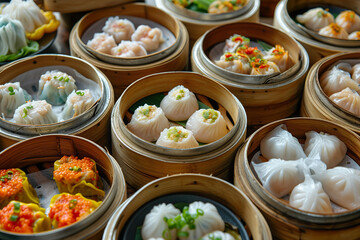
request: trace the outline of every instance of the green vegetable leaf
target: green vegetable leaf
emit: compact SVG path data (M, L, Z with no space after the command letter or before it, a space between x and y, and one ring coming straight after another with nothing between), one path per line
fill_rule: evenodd
M264 51L268 51L274 47L260 40L258 40L257 43L262 47Z
M8 61L12 61L28 55L35 52L39 50L39 46L38 42L30 40L28 41L28 45L20 49L17 53L5 55L0 55L0 62Z

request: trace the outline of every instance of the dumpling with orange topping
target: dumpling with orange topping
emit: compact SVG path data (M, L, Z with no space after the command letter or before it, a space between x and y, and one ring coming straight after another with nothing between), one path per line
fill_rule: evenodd
M51 229L51 224L50 219L46 216L44 208L40 208L37 204L31 203L28 204L17 201L12 201L0 211L0 229L2 230L19 233L36 233L46 231Z
M339 24L333 23L329 25L324 27L319 30L318 34L323 36L328 37L342 39L348 39L348 34L345 29L338 25Z
M305 25L308 29L316 31L318 31L322 28L334 22L334 18L332 14L327 11L327 9L319 8L314 8L309 10L303 14L299 15L296 16L296 20L301 23Z
M33 187L29 183L25 173L21 169L16 168L4 169L0 170L0 209L7 205L10 201L15 200L27 203L34 203L39 204L39 200L35 191Z
M105 192L99 188L102 188L102 183L97 170L95 161L85 156L83 159L78 159L78 157L70 156L64 156L59 160L55 161L54 166L54 170L53 175L57 185L60 193L65 192L73 194L80 193L87 197L97 197L101 198L105 196Z
M360 31L360 17L353 11L347 10L349 11L344 11L339 14L336 18L335 20L336 24L337 24L344 29L349 33L351 33L355 31Z
M290 68L293 62L292 61L290 56L289 55L288 51L287 51L280 45L276 45L274 48L270 49L264 57L265 60L270 61L276 63L279 68L281 72L283 72Z
M156 143L158 145L171 148L181 149L194 148L199 146L199 145L191 131L184 128L180 126L172 126L172 127L164 129L161 133L159 138Z
M237 48L241 46L245 46L250 45L250 39L244 36L238 34L234 34L226 40L225 45L223 51L224 53L229 52L234 52Z
M271 61L266 61L268 60L258 58L251 62L252 68L250 75L264 75L276 73L281 71L280 70L276 63L275 63Z
M52 226L55 228L59 228L67 226L83 219L89 215L93 212L99 207L102 202L100 201L98 202L84 197L79 193L74 195L66 193L62 193L52 197L50 204L49 218L51 219Z
M215 64L220 67L226 70L237 73L244 74L249 74L251 71L251 66L249 60L247 56L243 54L238 54L232 53L226 52L228 53L223 54L219 60L215 61Z

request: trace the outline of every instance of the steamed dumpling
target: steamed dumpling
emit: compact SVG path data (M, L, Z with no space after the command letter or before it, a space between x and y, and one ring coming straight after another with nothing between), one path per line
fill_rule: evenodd
M329 97L335 104L344 109L360 117L360 94L355 91L350 89L350 88L346 88L341 91L333 94Z
M20 83L18 82L14 82L16 83L7 83L3 85L0 85L0 115L4 114L4 117L12 117L14 113L15 109L17 109L20 105L25 104L26 101L31 99L31 97L25 90L20 87Z
M223 240L235 240L235 239L231 234L224 232L219 231L215 231L207 234L201 238L199 239L202 240L212 240L216 239Z
M351 33L355 31L360 31L360 17L353 11L347 10L349 11L344 11L339 14L336 18L335 22L341 27L345 29L348 33Z
M87 46L101 53L107 54L111 54L111 49L117 46L113 36L106 33L95 33L93 39L92 39L87 42Z
M301 15L297 15L296 18L297 21L305 25L308 29L316 31L318 31L322 28L334 22L334 18L332 14L331 14L327 11L321 8L315 8L309 10L303 14Z
M318 33L323 36L328 37L342 39L348 39L348 34L345 29L335 23L331 23L331 24L320 29Z
M162 31L158 28L152 28L146 25L139 25L136 30L131 37L132 42L133 41L138 41L142 43L146 50L150 52L153 51L157 50L162 42L164 42L163 35Z
M281 124L275 128L270 132L261 140L260 147L260 151L263 156L268 159L279 158L285 160L296 160L301 158L305 158L306 156L298 140L299 139L294 138L291 133L287 131L287 128L285 124Z
M80 90L76 91L74 90L68 97L66 101L62 115L64 120L69 119L73 117L75 117L81 114L86 111L92 107L96 100L88 88L84 90Z
M27 46L27 42L26 38L25 31L22 25L18 20L12 19L6 16L2 15L0 15L0 56L2 55L6 55L16 53L22 48L26 46Z
M19 124L36 125L47 124L56 123L58 120L56 114L52 111L52 106L45 101L41 100L39 101L34 101L26 103L18 107L15 111L14 115L14 119L15 123Z
M270 49L264 57L265 60L273 62L278 66L281 72L283 72L290 68L292 64L292 61L289 55L288 51L287 51L280 45L276 45L274 48Z
M133 23L127 19L121 19L117 16L113 17L109 17L107 21L106 20L105 25L102 29L102 31L108 34L113 36L116 43L118 44L122 41L125 40L130 40L131 36L134 32L135 31L135 27Z
M219 111L212 109L200 109L191 115L186 124L186 128L192 131L197 141L204 143L210 143L215 141L221 138L226 135L228 131L227 128L226 123L223 117Z
M154 141L158 139L163 129L168 128L170 124L164 113L161 108L159 108L154 105L149 105L145 104L144 106L139 106L135 111L133 115L129 124L127 124L127 128L133 133L139 137L147 141Z
M168 94L161 100L160 106L164 112L167 118L174 121L183 121L188 119L195 111L199 109L198 102L194 94L188 89L181 85L179 85L170 90Z
M348 39L351 40L360 40L360 31L354 31L356 32L351 32L353 33L349 34Z
M351 71L352 79L359 84L360 84L360 63L356 64L353 66Z
M230 37L226 40L225 45L223 51L225 53L230 52L228 53L233 53L239 46L246 45L250 45L250 39L246 37L236 34L234 34L234 35Z
M139 42L127 41L123 41L117 46L112 48L111 51L111 55L118 57L122 57L127 58L143 56L147 55L147 51L146 50Z
M280 72L280 70L276 63L263 59L262 59L259 58L252 62L251 61L252 69L249 75L266 75L275 73Z
M184 149L198 147L199 145L194 136L192 132L180 126L174 126L165 129L161 132L160 136L156 142L156 144L165 147L180 149Z
M237 73L244 74L250 74L251 70L251 66L248 58L246 55L242 54L241 55L227 52L221 56L220 59L215 61L215 64L220 67L226 70Z

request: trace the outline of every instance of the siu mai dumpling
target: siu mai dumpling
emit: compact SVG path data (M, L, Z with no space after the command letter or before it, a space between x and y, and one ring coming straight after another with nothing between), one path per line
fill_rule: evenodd
M107 21L106 20L105 25L102 29L102 31L108 34L113 36L116 43L118 44L122 41L125 40L130 40L131 36L134 32L135 31L135 27L133 23L127 19L121 19L117 16L113 17L109 17Z
M322 8L315 8L309 10L303 14L299 15L296 16L296 20L301 23L305 25L308 29L315 31L319 31L322 28L334 22L334 18L332 14Z
M348 39L351 40L360 40L360 31L354 31L356 32L351 32L353 33L349 34Z
M340 107L354 114L359 117L360 117L360 94L355 91L349 88L346 88L341 91L337 93L332 94L329 98L336 104Z
M83 113L92 107L96 101L95 97L94 97L89 89L84 89L86 90L79 90L75 91L75 90L69 95L66 101L62 115L64 120L71 119L69 118L75 117Z
M290 68L291 67L293 63L290 56L289 55L288 51L287 51L280 45L276 45L274 48L270 49L264 57L265 60L273 62L278 66L281 72L283 72Z
M44 100L40 100L38 101L34 101L26 103L18 107L15 111L13 119L14 119L15 123L20 124L35 125L50 124L58 122L58 119L56 115L52 110L52 106L45 101Z
M118 57L130 58L134 57L145 56L147 55L147 52L140 42L128 41L122 41L119 45L111 49L111 55Z
M137 136L147 141L155 141L159 138L160 134L164 129L169 127L170 124L164 113L162 109L157 107L154 105L149 105L145 104L144 106L139 106L135 111L133 115L129 124L127 124L127 128L133 133Z
M156 142L156 144L165 147L180 149L194 148L199 146L199 145L191 131L184 128L180 126L174 126L165 129L161 132L160 136Z
M244 74L249 74L251 71L251 66L249 60L247 56L243 54L239 54L231 53L227 52L221 56L220 60L215 61L215 64L220 67L226 70L237 73Z
M136 30L131 37L132 42L133 41L138 41L142 43L146 50L150 52L153 51L157 50L162 42L164 42L162 30L158 28L152 28L146 25L139 25Z
M351 74L353 80L359 84L360 84L360 63L356 64L352 67Z
M87 42L87 46L98 52L106 54L111 54L111 49L117 46L115 40L113 36L106 33L95 33L93 39L92 39Z
M355 31L360 31L360 17L353 11L347 10L349 11L344 11L339 14L336 18L335 21L339 26L343 28L349 33L351 33Z
M318 34L323 36L328 37L342 39L348 39L348 34L345 29L335 23L331 23L330 25L324 27L319 30Z
M264 59L260 59L258 58L251 62L252 68L250 75L266 75L275 73L280 72L280 70L277 64L271 61L266 60Z
M212 109L200 109L191 115L186 124L186 129L192 131L197 141L204 143L210 143L215 141L225 136L228 132L227 126L225 121L223 117L219 111Z
M245 45L249 45L250 43L250 39L246 37L236 34L234 34L234 35L227 39L225 43L225 45L223 51L225 53L229 52L232 53L239 47Z
M176 121L183 121L188 119L195 111L199 109L198 101L193 93L183 86L179 85L170 90L168 94L163 98L160 104L161 109L164 111L166 117L171 120Z
M25 104L25 102L31 99L31 97L25 90L20 87L20 83L18 82L14 82L16 83L7 83L3 85L0 85L0 115L4 114L5 117L12 117L15 111L20 105Z

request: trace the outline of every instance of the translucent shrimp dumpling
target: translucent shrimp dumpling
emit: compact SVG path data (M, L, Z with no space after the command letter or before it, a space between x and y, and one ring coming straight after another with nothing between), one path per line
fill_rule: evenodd
M356 64L353 66L351 71L352 79L359 84L360 84L360 63Z
M194 148L199 146L199 145L195 138L192 132L180 126L174 126L165 129L161 132L160 136L156 142L156 144L165 147L180 149Z
M359 117L360 117L360 94L355 91L349 88L346 88L341 91L337 93L332 94L329 98L336 104L340 107L354 114Z
M16 108L18 108L20 105L25 104L26 101L31 99L31 97L25 90L20 87L20 83L18 82L14 82L16 83L7 83L3 85L0 85L0 115L4 114L4 117L12 117Z
M106 54L111 54L111 49L117 46L113 36L106 33L95 33L93 39L92 39L87 42L87 46L98 52Z
M47 124L56 123L58 120L56 114L52 111L52 106L45 101L43 100L39 100L41 101L34 101L26 103L18 107L15 111L13 120L14 119L15 123L19 124L36 125Z
M149 105L145 104L144 106L140 106L137 108L132 116L131 120L127 126L128 129L137 136L147 141L154 141L158 139L162 130L170 126L169 122L161 108L159 108L154 105Z
M299 15L296 16L296 20L301 23L305 25L308 29L315 31L319 31L322 28L334 22L334 18L332 14L322 8L315 8L309 10L303 14Z
M276 63L279 68L281 72L283 72L290 68L292 66L293 62L290 56L289 55L288 51L287 51L280 45L276 45L274 48L270 49L264 57L265 60L270 61Z
M122 57L127 58L143 56L147 55L147 51L146 50L139 42L127 41L122 41L119 45L111 49L111 55L118 57Z
M147 51L153 51L157 50L162 42L164 42L163 35L162 31L158 28L152 28L146 25L139 25L136 30L131 37L132 42L133 41L140 41L143 45Z
M225 45L223 51L224 53L228 52L232 53L240 46L246 45L250 45L250 39L246 37L242 36L238 34L234 34L234 35L230 37L226 40Z
M38 91L39 99L44 100L51 104L56 105L61 105L65 103L69 95L75 90L77 90L75 83L75 79L70 75L66 73L56 70L51 70L53 71L48 71L40 77L39 84L39 89Z
M335 23L331 23L330 25L324 27L319 30L318 34L323 36L328 37L342 39L348 39L348 34L345 29L340 26L339 25Z
M164 112L167 118L174 121L183 121L188 119L195 111L199 109L198 101L193 93L183 86L179 85L170 90L168 94L161 100L160 106Z
M220 67L226 70L237 73L244 74L250 74L251 70L251 66L249 60L247 56L243 54L238 54L226 52L226 53L221 56L219 60L215 61L215 64Z
M360 40L360 31L354 31L356 32L351 32L353 33L349 34L348 39L351 40Z
M280 72L280 70L277 64L274 62L263 59L259 59L259 58L252 62L251 61L252 69L249 75L266 75L275 73Z
M202 240L212 240L216 239L225 240L235 240L235 238L230 234L225 232L219 231L215 231L207 234L201 238L199 239Z
M176 240L176 229L170 230L168 229L168 225L164 218L169 219L174 218L181 213L179 209L175 208L172 204L167 204L163 203L153 207L151 211L146 216L142 227L141 232L142 239L162 239L164 232L165 234L165 238L169 240Z
M81 114L87 110L91 108L96 101L95 97L94 97L89 89L84 89L86 90L79 90L75 91L75 90L69 95L66 101L62 115L64 120L71 119L69 118L75 117Z
M26 46L27 46L27 42L24 28L21 23L18 20L12 19L6 16L2 15L0 15L0 56L5 55L16 53L22 48Z
M325 192L320 182L314 180L310 175L306 175L305 181L295 186L290 195L289 204L293 207L301 210L310 212L315 213L333 213L329 197Z
M348 33L351 33L355 31L360 31L360 17L353 11L347 10L349 11L344 11L339 14L336 18L335 22L341 27L345 29Z
M117 16L113 17L109 17L107 21L106 20L105 25L102 29L104 32L108 34L113 36L116 43L118 44L123 40L130 40L131 36L134 32L135 31L135 27L133 23L127 19L121 19Z
M223 117L219 111L212 109L200 109L191 115L186 124L186 128L193 132L194 136L197 141L204 143L210 143L215 141L225 136L228 132L227 126L225 121Z

